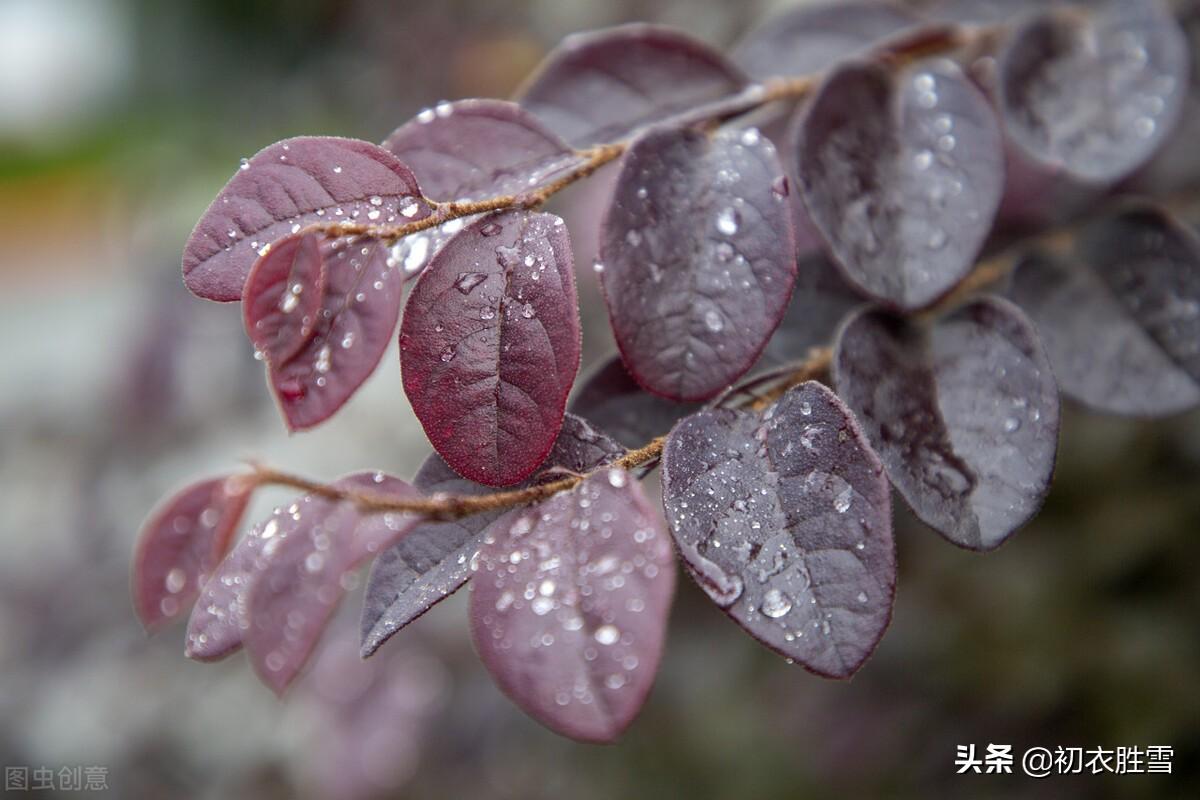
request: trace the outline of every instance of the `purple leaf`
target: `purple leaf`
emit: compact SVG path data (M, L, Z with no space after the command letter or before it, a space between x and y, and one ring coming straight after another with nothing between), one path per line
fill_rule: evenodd
M522 211L491 213L466 228L439 251L414 286L406 307L400 339L404 389L434 448L459 475L490 486L512 485L531 475L547 456L560 429L567 396L579 366L581 339L571 248L565 225L554 215Z
M881 456L892 481L918 517L959 546L975 550L993 550L1037 512L1049 488L1057 449L1059 418L1058 388L1032 325L1014 305L995 297L972 302L928 328L871 308L855 314L840 331L833 368L839 394L858 417L867 436Z
M245 594L245 644L250 661L261 680L277 693L282 693L307 662L344 591L354 586L356 568L410 530L420 520L418 516L400 513L363 514L354 504L308 495L289 508L272 540L261 549L255 574ZM404 481L376 473L366 473L338 480L338 487L351 487L398 499L415 497L418 493Z
M670 543L658 518L633 477L621 469L599 471L574 489L503 518L507 524L488 538L479 552L470 601L471 632L477 651L501 689L522 709L555 732L583 741L610 742L619 737L639 711L653 682L661 655L675 579Z
M686 567L709 596L756 639L818 674L838 678L852 676L873 651L890 619L895 584L895 550L892 537L890 492L882 466L847 408L824 386L812 381L792 389L762 415L726 409L705 411L686 418L672 431L663 456L663 495L667 518Z
M1200 382L1200 241L1195 233L1162 210L1151 206L1133 205L1113 215L1094 220L1086 229L1079 246L1081 259L1091 266L1125 308L1127 314L1141 326L1164 353L1196 382Z
M897 72L877 63L849 63L835 71L825 82L796 127L796 156L803 195L812 220L829 243L832 254L854 284L878 299L904 309L922 308L950 290L969 272L992 223L1003 190L1004 164L1001 136L988 100L948 61L934 61Z
M619 356L614 356L591 374L576 394L570 406L574 412L590 420L626 447L641 447L657 436L665 435L678 420L698 409L700 404L675 402L649 393L640 387L629 374Z
M1103 2L1081 13L1046 12L1018 29L1011 37L999 67L999 101L1008 134L1029 156L1046 165L1060 166L1079 180L1103 183L1114 182L1143 164L1165 140L1180 114L1190 71L1186 37L1168 10L1156 1L1139 2Z
M783 186L787 183L773 145L755 129L707 134L689 129L655 129L637 140L625 157L622 170L604 225L598 270L617 344L633 377L648 390L674 400L695 401L711 398L753 366L786 308L796 271L792 218Z
M424 112L392 133L382 145L403 161L419 179L426 196L440 201L477 200L504 194L520 194L536 188L581 161L579 155L534 116L514 103L495 100L466 100L441 104Z
M518 94L519 102L576 148L620 140L642 128L737 92L747 84L747 78L720 54L708 46L670 28L641 24L632 24L566 37Z
M294 431L315 427L339 410L376 368L393 335L399 314L404 279L386 245L375 239L321 239L319 245L320 267L306 269L294 283L274 279L283 269L274 256L277 249L285 263L291 260L296 238L289 235L258 261L247 282L246 308L274 307L284 313L300 285L299 297L318 295L322 304L308 337L296 349L294 340L303 338L302 332L279 331L290 338L285 346L260 351L267 362L270 382L289 430ZM258 346L261 332L249 310L246 319L248 334ZM301 278L319 281L323 275L325 285L304 282ZM271 322L269 326L278 329L281 323ZM280 359L279 352L292 353Z
M237 477L224 476L190 484L167 500L151 514L139 533L133 563L131 586L135 610L143 625L149 630L154 630L177 618L197 597L202 586L225 554L232 535L242 516L252 487Z
M275 244L256 264L247 279L243 296L244 324L249 337L256 349L270 364L283 363L297 355L313 335L319 322L326 282L324 260L321 250L321 238L313 233L300 236L289 236Z
M783 318L764 350L760 365L768 367L779 366L805 359L811 348L829 345L838 325L848 312L863 302L862 296L852 289L833 263L824 254L816 254L808 258L802 258L798 264L797 277L791 300Z
M422 219L431 212L410 169L381 147L364 141L332 137L300 137L272 144L243 163L196 225L186 245L183 258L184 281L190 290L202 298L230 302L241 299L246 278L263 248L309 224L324 222L394 223Z
M841 60L859 55L882 39L918 24L921 20L909 10L891 3L874 0L842 0L838 2L821 2L801 5L769 19L742 39L732 52L732 59L756 79L816 75Z
M1090 260L1085 262L1081 253L1063 259L1035 253L1025 258L1014 274L1010 294L1035 321L1062 391L1090 407L1111 413L1141 416L1163 416L1200 405L1200 386L1164 348L1146 325L1151 324L1163 340L1185 349L1188 311L1195 302L1195 245L1190 235L1154 215L1148 218L1136 215L1098 220L1085 246ZM1115 233L1130 240L1114 241ZM1164 315L1154 310L1176 309ZM1113 235L1103 231L1112 224Z
M367 588L362 619L362 656L368 657L393 635L460 587L469 577L473 558L486 531L505 511L499 510L478 513L455 520L421 522L403 538L380 555L373 563ZM578 473L586 472L623 454L625 449L575 415L566 414L555 445L542 467L552 470L556 468ZM428 457L414 479L415 487L426 495L441 493L463 496L487 494L495 490L458 476L436 453Z

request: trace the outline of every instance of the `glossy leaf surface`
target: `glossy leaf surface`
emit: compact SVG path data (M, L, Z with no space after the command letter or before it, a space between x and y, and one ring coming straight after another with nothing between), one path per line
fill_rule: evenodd
M796 270L794 236L783 171L773 145L755 129L719 132L711 136L695 130L659 129L642 136L627 153L601 236L600 279L618 347L631 374L642 386L667 398L695 402L715 395L751 368L774 330L789 300Z
M440 105L423 112L390 135L383 144L411 169L419 180L426 196L439 201L470 199L476 200L504 194L519 194L535 188L553 176L579 163L579 157L561 138L549 130L535 116L514 103L495 100L464 100Z
M276 535L262 548L254 577L245 593L246 647L249 659L260 679L280 694L304 667L343 593L356 584L355 568L405 534L417 523L419 517L396 512L365 514L352 504L309 495L289 507ZM418 493L404 481L377 473L366 473L339 480L337 486L351 487L394 499L414 498Z
M633 24L566 37L517 96L520 103L576 148L619 140L649 125L739 91L748 80L720 54L708 46L670 28L641 24Z
M1189 72L1187 44L1180 26L1157 0L1127 1L1096 2L1087 12L1048 12L1028 22L1013 35L1000 64L1000 103L1009 135L1035 160L1061 168L1082 181L1116 182L1149 158L1168 135L1180 114Z
M332 137L299 137L272 144L243 163L198 222L185 247L183 259L184 281L192 292L207 299L222 301L241 300L247 275L264 248L307 225L322 222L396 223L424 218L431 212L411 171L387 150L368 142Z
M544 460L558 435L568 394L579 366L581 338L570 241L561 219L549 214L515 211L487 215L465 229L441 249L418 280L407 303L400 336L402 372L405 391L434 448L457 473L490 486L511 485L529 476Z
M1091 222L1082 238L1079 249L1081 259L1092 267L1131 316L1167 356L1195 381L1200 382L1200 240L1194 232L1159 209L1147 206L1135 206Z
M245 508L251 488L236 478L221 477L193 483L176 493L151 514L140 531L134 557L131 585L135 610L144 627L153 630L177 618L197 597L201 588L224 555Z
M454 520L421 522L402 539L381 554L373 563L365 597L362 624L362 654L368 657L398 631L462 586L470 575L471 563L485 533L506 512L498 510L482 512ZM541 468L542 472L563 469L578 473L586 472L622 454L623 448L579 417L568 413L552 450ZM414 479L414 486L426 495L437 493L466 496L484 494L495 490L458 476L436 453L428 457Z
M300 236L290 236L278 242L252 268L243 293L243 310L245 329L256 350L271 364L283 363L297 355L311 338L320 320L326 284L324 257L321 251L321 238L313 233Z
M299 285L300 293L320 296L322 303L308 336L294 353L282 359L272 356L271 350L262 351L268 367L268 378L287 426L292 431L308 429L320 424L340 409L374 371L392 339L399 314L404 276L390 255L389 248L375 239L327 239L319 243L320 269L312 271L312 277L324 276L324 286L259 280L260 272L276 273L275 252L270 252L257 263L247 284L246 306L287 308ZM280 242L280 257L288 259L294 236ZM303 338L302 331L274 326L295 339ZM247 315L247 327L253 341L260 332ZM261 286L262 294L248 294Z
M824 386L810 381L788 391L779 402L761 414L724 409L700 412L685 419L671 432L663 457L663 497L667 518L684 563L702 589L756 639L816 673L830 677L847 677L857 670L873 650L890 619L895 581L895 550L892 537L890 491L882 466L847 408Z
M620 357L616 356L606 361L589 376L571 402L570 409L591 421L626 447L641 447L657 436L665 435L679 419L697 410L701 405L694 403L680 403L652 394L641 388L629 374Z
M907 310L926 306L957 284L970 270L993 221L1003 189L1004 161L1000 134L991 108L982 94L949 61L932 61L895 73L879 64L850 62L834 71L818 92L796 129L796 161L804 199L812 220L827 241L833 255L853 283L880 300Z
M662 651L675 578L672 549L660 520L631 474L614 468L591 476L578 487L509 516L480 549L470 597L471 634L478 653L502 690L523 710L558 733L585 741L613 742L637 715L652 685Z
M889 477L918 517L956 544L974 550L993 550L1037 512L1049 488L1057 450L1059 411L1057 385L1032 325L1014 305L994 297L972 302L927 329L874 309L855 313L839 334L833 369L839 395L854 412L887 468Z
M799 5L769 19L746 36L734 49L732 59L755 78L763 80L775 77L794 77L815 75L837 62L861 53L882 39L918 24L918 17L897 4L872 0L843 0Z

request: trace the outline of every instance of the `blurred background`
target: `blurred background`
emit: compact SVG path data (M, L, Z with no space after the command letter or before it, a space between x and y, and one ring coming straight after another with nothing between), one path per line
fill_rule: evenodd
M395 352L343 412L318 431L287 437L241 329L239 309L193 299L179 281L179 256L188 231L243 157L287 135L335 134L377 141L423 107L445 98L508 95L548 49L569 32L638 19L663 22L722 46L781 3L662 0L441 0L437 2L341 0L0 0L0 341L0 585L0 765L40 768L103 766L110 796L123 798L646 797L1197 797L1200 788L1200 415L1150 423L1099 417L1068 406L1056 483L1042 516L996 553L980 556L951 547L897 507L900 574L895 620L875 656L852 682L830 683L784 663L740 632L689 581L681 580L661 675L642 715L619 745L597 748L560 739L524 716L496 690L470 648L462 595L441 604L364 664L357 659L357 597L351 596L310 672L282 703L257 683L241 655L214 666L187 661L180 626L148 639L133 616L127 587L135 530L154 503L182 483L254 457L323 479L366 467L410 476L429 449L401 391ZM1172 746L1174 774L1055 778L953 774L956 745ZM581 271L586 372L613 349L590 270ZM583 265L592 259L587 193L565 199Z

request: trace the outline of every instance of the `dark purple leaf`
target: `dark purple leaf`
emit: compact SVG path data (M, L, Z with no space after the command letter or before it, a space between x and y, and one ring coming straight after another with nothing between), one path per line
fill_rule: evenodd
M1186 38L1168 10L1155 0L1113 0L1095 4L1086 11L1049 11L1029 21L1012 35L999 67L1000 104L1009 136L1037 161L1062 168L1080 180L1104 183L1119 180L1148 159L1165 139L1178 118L1186 92L1189 68Z
M272 144L244 163L201 218L186 244L183 259L184 281L192 292L204 298L221 301L240 300L249 270L266 246L309 224L324 222L394 223L422 219L431 212L411 171L388 151L369 142L331 137L300 137Z
M439 201L478 200L502 194L520 194L531 190L580 162L580 157L559 137L544 126L537 118L514 103L496 100L463 100L426 110L391 134L382 144L409 167L417 177L426 196Z
M244 324L248 335L256 350L271 364L283 363L297 355L313 335L320 320L326 285L325 266L321 248L322 239L313 233L300 236L289 236L278 242L257 262L247 279L243 295Z
M839 394L858 417L867 436L881 456L892 482L920 518L957 545L978 551L994 549L1037 512L1049 488L1057 449L1059 410L1057 388L1047 360L1032 325L1014 305L998 298L985 298L970 303L930 327L891 316L887 311L867 309L854 315L839 333L833 369Z
M422 522L375 560L368 581L362 620L362 656L370 656L395 633L462 586L470 575L470 564L486 531L504 512L499 510L478 513L455 520ZM554 447L542 466L544 470L563 469L578 473L586 472L623 454L623 448L574 414L566 414ZM458 476L436 453L428 457L414 479L414 486L425 495L440 493L462 496L486 494L495 490Z
M1088 226L1079 246L1081 259L1092 267L1133 318L1174 362L1195 381L1200 382L1200 241L1194 233L1158 208L1138 205L1096 220Z
M599 274L616 340L630 373L646 389L674 400L693 401L711 398L746 372L757 359L786 308L796 273L794 233L785 190L786 179L772 144L755 129L707 134L691 129L658 129L639 138L627 154L601 236Z
M882 39L919 23L920 19L909 10L892 3L875 0L843 0L836 2L819 2L797 6L769 19L742 39L732 52L732 60L757 79L816 75L840 60L859 55Z
M560 429L567 396L579 366L581 337L570 239L560 217L542 213L511 211L487 215L466 228L439 251L416 283L407 303L400 339L404 389L434 448L458 474L489 486L511 485L531 475L547 456Z
M853 283L883 301L908 310L928 305L956 285L969 271L991 226L1003 190L1004 162L1001 138L993 112L984 96L949 61L931 61L896 73L877 63L850 63L836 70L825 82L797 126L796 156L803 194L811 217L830 245L832 253Z
M276 307L284 313L300 285L299 297L317 295L322 303L309 334L297 350L294 339L304 338L302 332L281 330L278 321L270 324L283 335L293 337L273 355L272 351L259 349L268 365L270 383L290 431L304 430L320 424L340 409L376 368L393 335L399 314L404 276L384 243L374 239L322 239L319 244L321 267L306 270L302 276L319 280L323 274L325 285L274 280L282 269L274 257L278 248L285 262L291 261L296 236L288 236L257 262L247 282L246 308ZM251 339L258 345L260 332L248 310L246 323ZM289 356L280 359L277 352L290 352ZM270 277L260 277L265 271Z
M244 511L252 487L237 477L224 476L190 484L167 500L151 514L140 531L134 556L131 583L135 610L145 628L154 630L177 618L197 598L201 587L223 557Z
M1060 388L1066 394L1097 410L1118 414L1140 416L1163 416L1192 408L1200 404L1200 386L1166 354L1095 271L1075 258L1059 258L1035 253L1025 258L1014 274L1010 295L1032 318L1043 341Z
M863 303L863 297L852 289L833 263L824 255L816 254L799 262L796 282L791 301L779 326L768 343L760 362L761 366L770 367L779 366L805 359L811 348L829 345L839 323L850 310Z
M584 741L611 742L618 737L637 715L653 683L661 655L675 579L670 543L659 519L632 476L621 469L597 472L574 489L503 518L506 524L486 539L478 554L470 601L471 632L477 651L501 689L526 712L555 732Z
M882 466L849 411L830 390L813 381L789 390L779 402L761 414L724 409L705 411L683 419L670 435L663 457L663 497L668 521L686 567L709 596L756 639L814 672L829 677L849 677L871 654L890 620L895 584L895 550L892 536L890 492Z
M678 420L700 408L700 404L675 402L647 392L636 383L625 368L619 356L614 356L591 374L574 397L570 406L573 411L591 421L626 447L641 447L657 436L665 435Z
M289 507L274 537L261 549L253 578L245 592L245 643L249 659L260 679L277 693L282 693L306 663L344 591L353 587L357 580L355 571L364 560L377 554L416 525L420 517L402 513L363 514L354 504L308 495ZM376 472L343 478L336 485L356 488L396 499L412 498L418 493L403 481Z
M737 92L747 84L747 78L717 51L673 29L643 24L634 24L566 37L518 94L519 102L575 147L618 141L649 125Z

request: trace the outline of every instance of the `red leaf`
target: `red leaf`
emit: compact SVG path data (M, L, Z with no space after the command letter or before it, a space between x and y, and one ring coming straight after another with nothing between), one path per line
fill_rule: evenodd
M263 248L311 223L340 221L394 223L424 219L431 212L411 171L388 151L369 142L332 137L300 137L272 144L249 159L225 186L194 228L183 253L184 282L193 293L210 300L231 301L241 299L246 278Z
M254 577L245 593L247 655L260 679L277 693L283 692L307 662L342 595L357 579L354 570L363 562L406 533L420 519L412 515L393 513L363 514L354 504L309 495L290 507L271 543L262 549ZM403 481L374 472L344 478L335 484L340 487L351 486L395 498L414 497L418 492Z
M270 382L289 430L304 430L318 425L340 409L376 368L395 330L400 307L404 277L389 254L389 247L374 239L322 239L315 243L311 235L285 237L257 262L248 279L245 299L247 332L267 360ZM303 325L281 318L303 313L299 306L287 311L292 298L302 298L307 309L315 297L322 305L311 313L316 320L306 337ZM314 243L319 264L312 264ZM261 309L279 310L269 314ZM288 278L279 278L286 269Z
M270 363L282 363L295 356L311 338L319 321L325 287L324 263L320 248L321 238L313 233L300 236L290 236L276 243L259 261L248 276L243 296L243 311L246 330L257 351Z
M224 476L194 483L184 488L157 508L142 527L134 555L131 583L135 610L146 629L156 629L177 618L199 594L200 588L225 553L231 536L243 513L252 487L240 479Z
M581 338L570 240L561 219L548 214L511 210L485 216L465 229L441 249L418 280L407 303L400 336L404 389L434 448L457 473L489 486L511 485L529 476L544 461L561 427L566 400L579 366Z
M609 469L592 475L579 486L526 509L514 512L493 526L498 532L480 548L471 587L470 612L472 637L478 653L502 690L522 709L555 732L585 741L614 741L636 717L651 687L659 664L675 580L672 549L660 519L630 474L622 470Z

